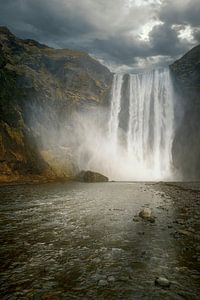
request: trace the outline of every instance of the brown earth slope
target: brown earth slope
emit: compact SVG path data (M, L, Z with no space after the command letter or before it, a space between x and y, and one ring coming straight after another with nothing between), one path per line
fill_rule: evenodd
M74 168L73 163L68 158L64 168L57 163L55 158L44 149L41 150L38 146L38 142L39 138L38 133L31 128L29 117L30 113L34 122L44 127L48 132L49 125L53 123L55 127L59 125L57 121L70 116L72 111L93 105L107 105L112 81L112 75L107 68L103 66L97 61L93 59L86 53L74 50L64 49L54 49L41 44L33 40L23 40L16 37L5 27L0 27L0 181L10 181L32 179L36 178L40 180L48 178L65 177L69 178L73 176ZM44 111L47 112L48 117L45 121L42 120ZM53 165L48 162L54 161Z

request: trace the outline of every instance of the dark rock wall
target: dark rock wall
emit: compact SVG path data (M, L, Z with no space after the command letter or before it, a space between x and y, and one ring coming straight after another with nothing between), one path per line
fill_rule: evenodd
M175 115L176 125L175 136L173 144L173 159L175 167L180 173L184 180L200 180L200 45L190 51L180 59L170 66L173 80L176 98L176 104Z
M112 81L112 75L107 68L103 66L97 61L91 58L87 53L66 49L53 49L32 40L22 40L16 37L5 27L0 27L0 177L27 174L46 174L51 174L55 173L45 160L41 156L38 146L40 139L39 133L32 127L33 123L48 131L54 127L55 129L60 126L59 122L66 118L70 118L72 111L84 109L92 105L108 105ZM71 169L63 175L72 175L73 171ZM44 115L49 117L44 118Z

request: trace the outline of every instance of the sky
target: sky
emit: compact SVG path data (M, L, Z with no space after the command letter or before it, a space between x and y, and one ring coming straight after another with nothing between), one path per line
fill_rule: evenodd
M79 49L87 52L101 61L114 70L135 70L163 66L169 64L184 54L194 46L200 44L200 0L0 0L0 25L8 26L11 31L21 38L31 38L57 48L68 48Z

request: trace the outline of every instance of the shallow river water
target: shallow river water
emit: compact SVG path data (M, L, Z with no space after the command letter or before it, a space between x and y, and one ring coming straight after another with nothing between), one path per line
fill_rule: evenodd
M1 259L0 288L1 299L125 299L192 299L200 299L199 278L199 273L187 240L176 236L173 225L177 214L176 202L167 193L149 183L111 183L53 183L37 185L0 186L0 255ZM156 218L155 223L146 222L134 217L145 207L151 208ZM169 279L171 283L170 288L163 288L153 284L158 276L163 276ZM183 249L189 249L186 256Z

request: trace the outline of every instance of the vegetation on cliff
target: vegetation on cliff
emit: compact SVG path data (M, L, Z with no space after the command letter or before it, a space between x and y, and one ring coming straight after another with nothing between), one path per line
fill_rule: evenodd
M30 121L30 115L35 124L47 131L50 129L49 125L59 126L58 121L63 119L69 117L72 111L82 109L88 106L95 105L106 105L108 101L112 80L112 75L108 69L92 58L87 53L66 49L54 49L41 44L33 40L23 40L16 37L5 27L0 27L0 180L14 180L24 176L34 176L38 175L53 178L57 176L65 177L69 177L73 175L73 165L69 158L62 167L58 162L56 157L52 157L51 150L39 144L40 139L39 132L32 125ZM43 120L44 112L48 117Z

